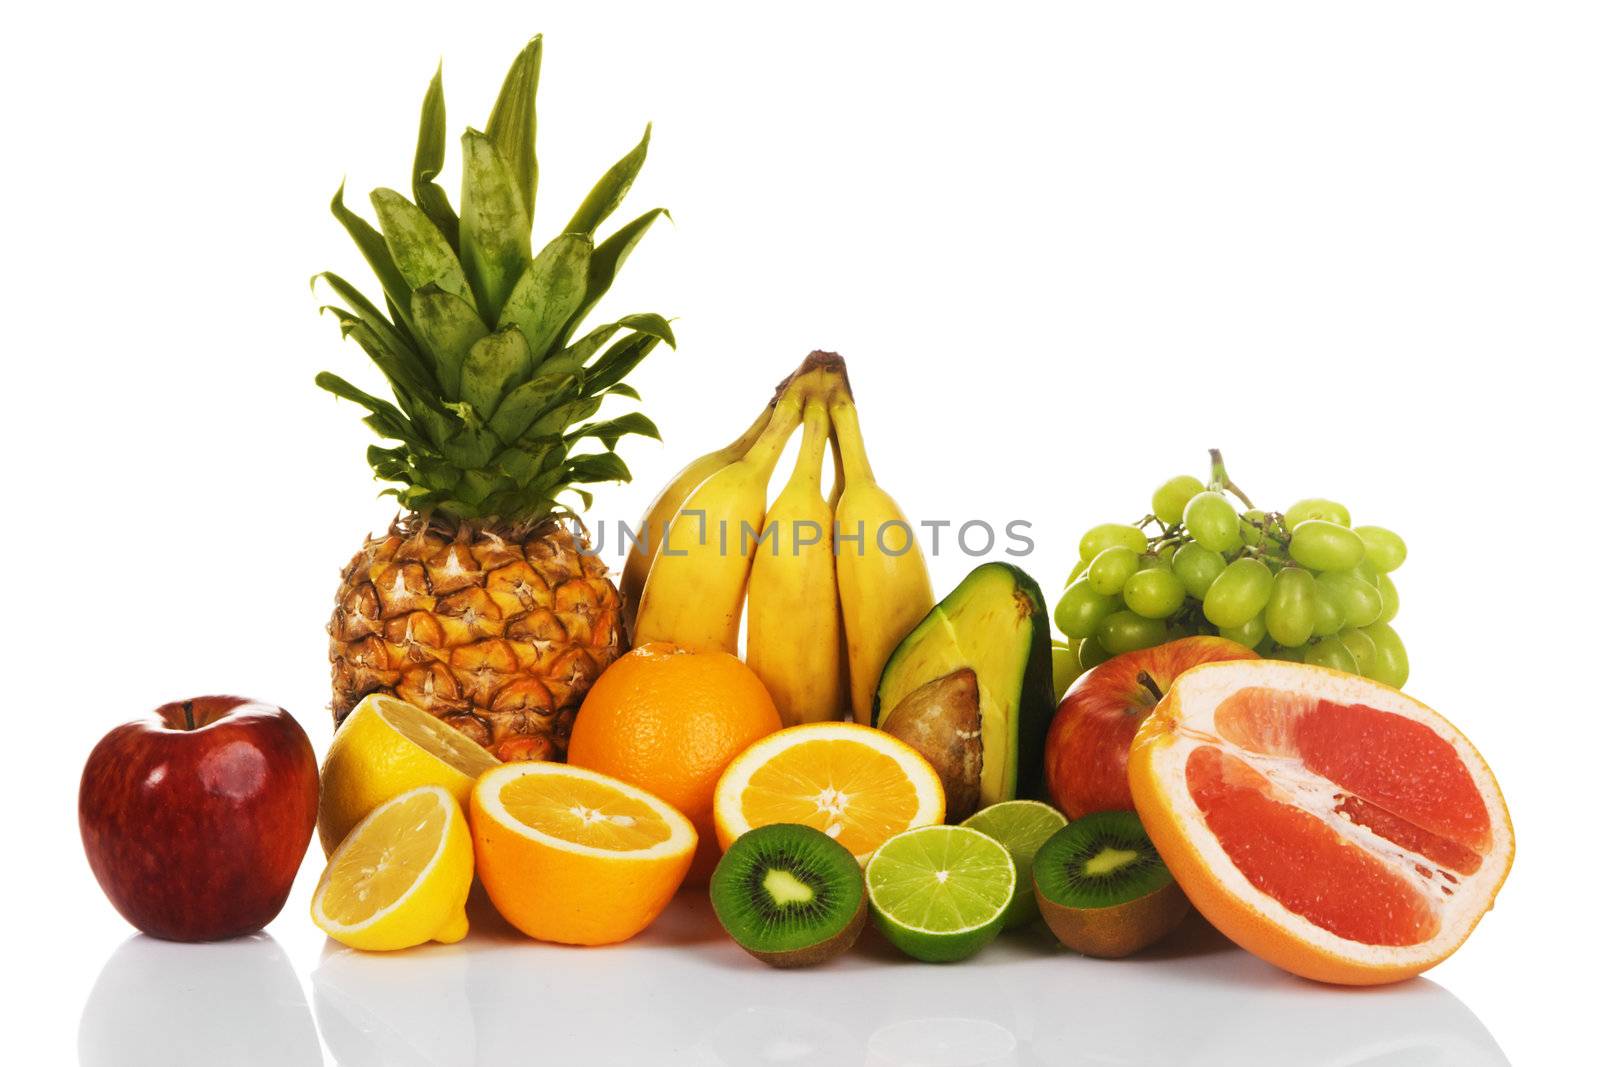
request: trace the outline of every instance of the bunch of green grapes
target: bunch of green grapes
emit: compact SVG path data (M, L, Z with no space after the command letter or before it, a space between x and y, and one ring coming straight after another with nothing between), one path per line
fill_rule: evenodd
M1080 541L1080 557L1053 615L1077 657L1079 669L1087 669L1115 655L1195 634L1218 634L1273 658L1300 661L1360 674L1399 688L1410 672L1404 646L1390 624L1399 610L1398 592L1390 576L1406 559L1406 545L1399 535L1380 526L1352 526L1348 509L1333 501L1315 498L1300 501L1281 513L1260 510L1229 479L1219 453L1213 449L1210 485L1188 475L1171 478L1154 491L1151 513L1135 524L1106 523L1090 529Z

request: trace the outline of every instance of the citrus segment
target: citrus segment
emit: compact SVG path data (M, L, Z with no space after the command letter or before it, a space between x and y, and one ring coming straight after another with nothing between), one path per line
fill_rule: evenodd
M960 824L990 836L1006 848L1017 868L1019 888L1005 916L1004 928L1008 930L1027 925L1039 917L1039 910L1031 888L1034 857L1042 844L1067 823L1065 816L1053 806L1032 800L1009 800L981 809Z
M1349 705L1292 691L1253 687L1230 696L1217 707L1216 729L1219 736L1245 749L1263 754L1298 757L1310 772L1331 781L1349 793L1432 834L1450 839L1479 851L1490 842L1489 817L1481 794L1453 745L1423 722L1360 704Z
M923 826L898 835L880 847L866 866L866 881L875 921L887 938L911 956L931 962L947 962L967 958L992 940L1002 928L1004 917L1016 891L1017 869L1006 849L987 835L962 826Z
M897 761L853 741L820 741L781 752L752 774L739 806L747 822L754 826L783 821L814 825L855 853L865 852L910 823L918 808L917 792ZM849 803L852 797L872 797L871 805Z
M1315 979L1356 984L1398 980L1427 969L1456 949L1491 905L1515 852L1510 820L1494 777L1470 743L1435 711L1384 685L1320 667L1267 660L1200 666L1181 677L1137 734L1130 763L1130 783L1139 813L1158 850L1196 907L1236 942L1284 968Z
M531 937L560 943L594 945L624 941L641 931L660 914L685 878L699 840L689 819L665 802L635 786L591 770L553 763L519 763L500 766L481 777L472 792L470 815L479 876L494 906L512 925Z
M1233 863L1256 888L1282 903L1291 911L1344 938L1372 945L1414 945L1436 935L1440 924L1426 900L1401 873L1364 849L1346 847L1342 836L1319 817L1274 796L1275 789L1265 777L1238 758L1205 745L1190 753L1186 770L1187 786L1207 825Z
M419 870L429 862L441 839L447 811L429 791L402 797L375 822L382 830L363 834L329 864L330 885L323 899L323 911L343 924L354 925L368 921L372 915L398 900L411 886Z
M908 745L870 727L848 723L816 723L787 728L758 741L731 763L717 785L714 808L717 836L724 849L748 829L780 822L812 826L838 841L863 862L883 841L908 828L943 821L945 794L933 766Z
M467 929L464 907L473 876L472 848L465 819L453 797L443 787L427 786L405 793L376 808L351 831L331 857L312 900L313 921L330 936L352 947L370 950L395 950L432 940L459 941Z
M650 805L602 784L579 778L548 776L522 776L504 786L500 798L507 812L519 822L565 841L607 851L630 851L647 849L668 839L673 831Z

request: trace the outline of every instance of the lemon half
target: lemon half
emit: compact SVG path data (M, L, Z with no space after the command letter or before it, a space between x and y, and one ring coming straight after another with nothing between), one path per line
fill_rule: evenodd
M466 819L454 797L441 786L424 786L391 799L366 816L335 850L314 894L311 911L314 923L332 938L353 948L375 951L398 950L431 941L454 943L467 934L465 905L474 875L473 850Z
M485 771L501 763L473 740L419 708L383 694L370 694L357 705L335 734L322 769L318 827L323 850L330 855L354 825L381 804L405 792L426 785L442 786L464 807L474 782Z

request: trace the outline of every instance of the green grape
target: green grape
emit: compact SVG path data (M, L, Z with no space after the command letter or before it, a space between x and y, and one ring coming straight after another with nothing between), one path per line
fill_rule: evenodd
M1129 578L1121 593L1127 607L1137 614L1149 619L1164 619L1175 613L1182 605L1185 598L1184 586L1171 570L1162 565L1146 569L1142 569Z
M1383 606L1382 598L1377 588L1365 582L1351 572L1331 571L1317 576L1316 581L1321 594L1328 597L1339 607L1343 617L1343 628L1366 626L1378 620Z
M1090 587L1086 578L1081 578L1067 588L1056 605L1054 617L1057 628L1068 637L1087 638L1095 632L1101 621L1115 610L1117 605L1114 599L1094 592Z
M1259 560L1244 557L1229 564L1207 592L1203 601L1203 612L1208 621L1220 628L1241 627L1265 608L1271 595L1273 576L1269 568Z
M1156 559L1166 565L1170 566L1178 547L1177 543L1173 541L1168 541L1159 549L1155 555Z
M1290 557L1304 566L1317 571L1346 571L1357 567L1362 561L1365 549L1362 539L1349 529L1322 519L1307 519L1294 528L1288 549Z
M1078 655L1081 668L1086 671L1106 661L1111 656L1095 637L1091 636L1082 640L1078 650Z
M1183 585L1189 596L1198 600L1203 599L1211 585L1227 566L1226 561L1220 553L1206 548L1194 542L1187 542L1178 548L1172 559L1173 571Z
M1379 572L1386 573L1398 569L1406 559L1407 549L1405 542L1399 535L1385 528L1371 525L1365 525L1354 529L1366 546L1366 557Z
M1097 629L1095 636L1106 651L1116 655L1158 645L1166 640L1166 627L1163 622L1143 617L1129 610L1120 610L1106 616Z
M1193 496L1185 507L1183 517L1184 525L1195 542L1212 551L1224 553L1235 551L1243 545L1239 516L1228 501L1220 492L1206 491Z
M1219 627L1219 636L1253 649L1258 646L1267 633L1267 625L1263 614L1258 614L1239 627Z
M1357 663L1353 655L1338 637L1326 637L1304 647L1304 662L1352 674L1358 673Z
M1370 585L1376 587L1379 573L1368 561L1364 560L1351 570L1356 576Z
M1364 632L1374 643L1375 655L1368 677L1396 688L1403 686L1409 676L1409 662L1403 643L1394 630L1385 623L1376 623L1362 628Z
M1266 513L1260 509L1251 509L1242 513L1240 526L1241 536L1245 545L1252 547L1259 547L1266 539L1264 529L1266 522Z
M1297 647L1304 644L1312 635L1316 621L1316 580L1309 571L1296 567L1285 567L1274 579L1271 595L1265 613L1265 628L1275 642L1286 647Z
M1275 648L1264 654L1269 658L1289 662L1304 662L1304 657L1307 645L1294 648Z
M1063 587L1070 586L1088 567L1089 561L1080 559L1074 565Z
M1138 570L1140 557L1139 553L1125 545L1114 545L1103 550L1094 556L1087 569L1087 580L1090 588L1100 595L1109 597L1118 594L1129 577Z
M1297 502L1284 512L1284 524L1292 534L1300 523L1312 519L1326 521L1348 528L1351 521L1349 512L1342 504L1322 498L1307 498Z
M1319 587L1316 591L1313 607L1314 618L1312 633L1313 637L1328 637L1341 631L1344 627L1344 611L1337 601L1328 593Z
M1185 507L1191 498L1205 489L1204 484L1197 478L1187 475L1179 475L1168 480L1155 490L1152 499L1152 512L1166 526L1175 525L1183 519Z
M1080 559L1092 560L1107 548L1119 545L1124 546L1137 553L1142 553L1147 546L1148 541L1144 533L1137 527L1126 524L1105 523L1094 527L1084 534L1080 542Z
M1368 675L1376 658L1376 646L1372 639L1363 630L1350 628L1340 632L1338 638L1355 659L1358 673Z
M1377 586L1383 606L1377 621L1386 624L1392 622L1397 615L1400 608L1400 599L1396 588L1392 580L1387 573L1379 573Z

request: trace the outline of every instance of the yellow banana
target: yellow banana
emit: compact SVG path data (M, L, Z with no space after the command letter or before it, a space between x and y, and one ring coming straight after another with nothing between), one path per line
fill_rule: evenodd
M913 530L894 500L875 481L867 459L854 403L842 393L836 395L828 408L844 468L845 484L836 509L836 570L849 665L851 704L856 722L870 724L874 695L884 664L902 639L934 607L931 581Z
M693 460L677 473L652 502L634 536L620 581L625 623L630 633L634 631L642 595L648 574L658 554L663 535L669 521L678 513L692 492L713 474L743 457L767 426L772 414L774 403L768 403L752 426L732 443Z
M835 603L835 611L838 651L836 655L839 691L845 698L845 710L853 719L853 709L850 705L849 696L851 689L848 648L841 604ZM844 489L844 469L836 429L832 427L830 419L830 450L833 472L833 478L828 498L829 509L837 522L837 508ZM837 589L837 569L834 582Z
M737 656L740 623L747 580L766 509L767 488L774 468L801 416L801 391L791 388L780 397L765 428L744 456L710 475L697 487L666 527L666 534L643 587L634 638L635 644L665 640L693 650L721 650Z
M785 725L838 719L845 701L840 672L840 624L832 538L833 512L821 492L822 460L830 441L826 400L815 398L807 400L803 413L804 435L792 475L769 509L749 580L746 662L765 684Z

